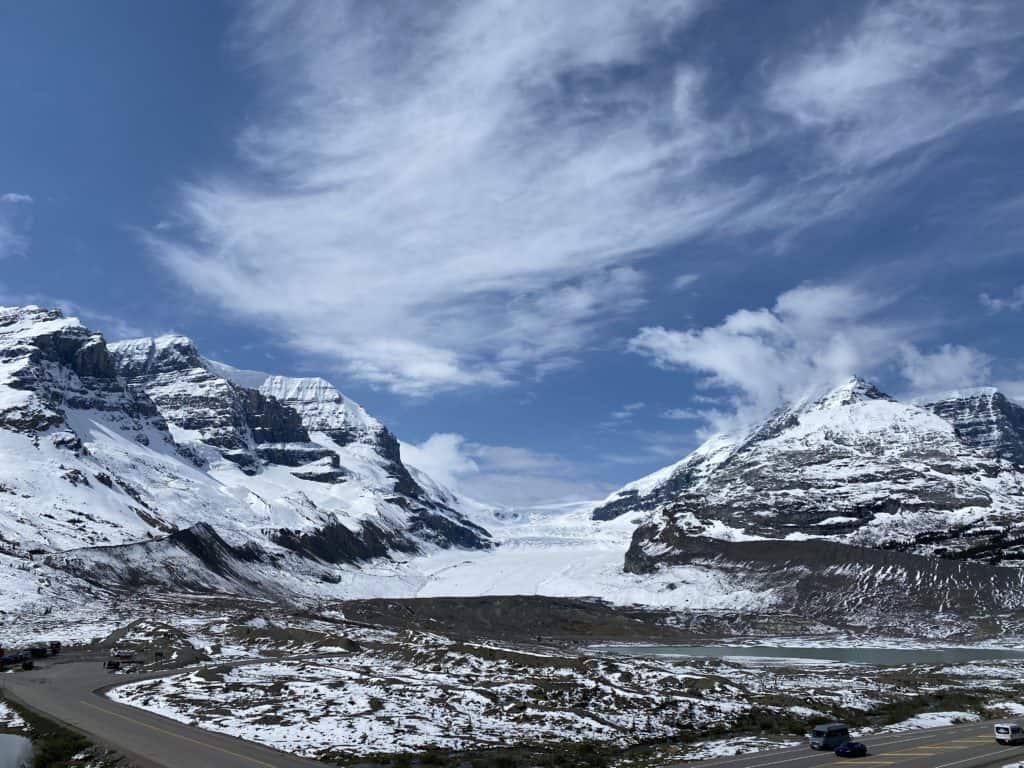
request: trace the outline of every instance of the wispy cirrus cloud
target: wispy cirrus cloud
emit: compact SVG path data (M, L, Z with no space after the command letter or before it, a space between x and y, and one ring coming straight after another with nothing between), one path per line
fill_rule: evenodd
M678 276L672 280L671 285L672 290L681 291L690 287L700 279L700 275L693 273L685 273Z
M265 83L265 104L238 137L241 169L183 186L181 206L147 239L154 252L186 285L232 312L270 324L295 346L332 358L349 376L416 396L465 386L500 386L572 365L610 322L645 305L641 259L661 248L694 240L767 232L782 241L819 221L863 211L876 197L906 182L926 164L917 151L977 121L1021 107L1006 77L1021 27L1013 4L872 4L852 25L802 48L782 44L750 75L757 91L727 109L715 108L716 69L674 42L709 5L691 2L494 2L393 6L368 3L258 2L240 6L234 48ZM735 161L751 157L773 161L746 166ZM693 282L683 266L677 288Z
M662 418L675 421L683 421L698 420L702 418L700 412L690 408L673 408L665 411L661 414Z
M991 312L995 313L1005 311L1019 311L1024 310L1024 283L1016 288L1007 296L1001 297L997 296L993 296L987 293L980 294L979 299L982 305Z
M565 366L592 339L593 323L638 307L642 278L622 258L704 230L734 207L744 193L703 180L700 191L683 184L667 197L661 189L696 172L673 162L682 153L715 153L710 132L689 110L690 96L672 99L672 90L698 87L682 75L654 93L615 72L648 56L697 11L693 2L662 2L643 5L529 2L407 7L407 13L369 4L259 3L249 6L238 28L238 47L267 77L275 114L251 126L240 138L242 158L260 177L212 178L184 189L184 218L192 227L184 239L168 239L166 231L149 241L163 260L184 282L234 311L274 321L297 345L336 357L350 374L403 393L419 394L466 385L500 385L519 375Z
M1022 96L1006 94L1007 77L1020 60L1015 52L1022 36L1022 14L1019 4L994 2L934 2L924 0L874 4L850 33L820 44L782 65L767 93L768 105L813 134L819 147L830 154L843 169L877 165L905 151L946 136L965 125L996 114L1024 109Z
M9 192L0 195L0 258L24 255L28 252L30 241L28 232L31 225L31 218L30 207L33 202L33 197L25 194L13 192Z

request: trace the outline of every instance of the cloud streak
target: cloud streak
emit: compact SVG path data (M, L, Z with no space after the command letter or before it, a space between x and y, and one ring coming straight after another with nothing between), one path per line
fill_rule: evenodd
M856 24L801 55L773 54L752 78L758 92L726 110L712 108L716 72L708 62L689 58L675 42L707 8L695 0L648 2L493 2L384 6L372 3L256 2L241 7L233 48L263 81L265 102L238 138L241 169L183 186L181 204L146 241L160 260L187 286L238 315L272 325L287 342L334 360L344 373L403 394L422 395L466 386L501 386L572 366L611 322L636 312L646 301L641 259L658 250L704 237L725 238L765 231L781 239L825 219L848 215L918 171L911 152L1021 102L1007 96L1006 75L1012 43L1011 5L947 6L912 2L871 6ZM772 173L737 170L737 159L788 159ZM676 289L693 283L683 265Z
M23 256L29 252L30 240L28 233L31 225L30 207L34 200L28 195L12 192L0 194L0 259L11 256Z
M1007 297L994 297L987 293L980 294L979 299L982 305L990 312L995 313L1006 311L1019 311L1024 310L1024 285L1020 285Z

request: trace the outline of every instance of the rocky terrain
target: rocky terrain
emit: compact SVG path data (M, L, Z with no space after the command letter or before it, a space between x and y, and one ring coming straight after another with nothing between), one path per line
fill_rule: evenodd
M1024 465L1024 408L1009 399L995 388L978 388L961 392L948 393L936 398L924 398L917 403L953 424L958 438L967 444L992 455L1000 457L1020 466Z
M682 461L621 489L594 510L593 518L608 521L629 514L643 514L624 560L627 572L653 574L675 566L702 567L748 581L758 593L774 596L774 604L805 616L885 623L886 617L954 613L977 617L1021 609L1024 544L1024 469L1019 462L1024 446L1024 409L990 388L913 403L899 403L868 382L855 378L830 392L781 410L743 434L714 437Z
M619 490L595 510L594 517L602 520L640 511L654 513L634 541L634 549L648 549L648 558L668 557L673 543L697 536L726 541L763 540L803 541L813 539L914 553L997 562L1019 558L1017 540L1024 535L1024 474L1016 460L1024 445L1017 427L1024 410L996 393L939 400L927 404L899 403L861 379L854 379L824 396L779 411L744 434L714 437L683 461Z
M959 664L910 662L884 667L793 659L755 659L747 657L709 658L623 655L526 639L508 643L482 608L454 635L434 624L427 605L400 628L364 623L372 611L353 619L352 604L345 604L305 618L272 610L199 612L183 625L171 613L168 624L139 620L96 643L96 647L132 648L143 665L160 649L166 659L183 655L206 659L202 667L184 669L168 677L115 687L108 696L170 717L335 763L383 766L409 765L409 753L421 754L420 765L664 765L676 760L743 752L800 742L811 723L842 718L863 734L1017 712L1022 660L1011 658ZM628 613L566 602L546 630L561 626L569 637L574 618L583 618L577 637L607 637L588 618L610 628L630 620ZM396 611L381 611L379 616L396 620Z

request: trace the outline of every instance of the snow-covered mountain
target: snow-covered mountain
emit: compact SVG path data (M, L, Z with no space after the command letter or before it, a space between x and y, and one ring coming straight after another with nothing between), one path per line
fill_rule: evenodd
M737 542L764 540L822 540L931 555L1000 562L1024 557L1024 475L1017 461L1024 448L1020 427L1024 409L991 390L915 403L901 403L856 377L827 394L784 408L746 433L712 438L682 461L618 490L594 510L595 519L611 519L626 513L646 512L645 523L636 530L627 560L627 570L644 571L665 563L692 561L694 539Z
M97 587L149 587L286 596L333 597L496 594L596 595L615 601L691 609L785 610L832 621L855 605L873 624L916 611L919 619L954 607L959 615L1024 608L1024 569L992 567L1024 556L1024 409L993 390L976 390L901 404L860 379L780 411L744 434L715 437L680 462L619 490L590 513L583 507L499 513L465 501L402 461L398 441L385 426L323 379L281 377L206 360L187 337L169 336L112 343L57 311L28 307L0 309L0 601L5 605L82 606L82 595ZM836 599L826 605L815 598L823 584ZM501 545L471 519L486 520Z
M1008 460L1024 467L1024 407L1012 401L995 388L987 387L949 393L917 402L953 424L960 439L967 444Z
M205 360L187 337L171 336L106 344L103 337L53 309L0 307L0 553L15 556L33 552L82 577L110 583L168 582L172 584L229 583L253 590L307 581L306 590L335 578L330 566L445 547L489 547L489 535L459 512L457 498L427 479L420 484L401 461L398 442L384 426L322 379L293 379L241 371Z

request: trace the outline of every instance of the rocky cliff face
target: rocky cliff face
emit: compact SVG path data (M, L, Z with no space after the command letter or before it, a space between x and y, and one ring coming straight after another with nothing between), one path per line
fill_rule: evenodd
M821 397L783 409L745 434L713 438L681 462L619 490L594 511L595 518L606 519L625 513L646 512L649 516L634 537L626 565L631 570L648 570L687 549L694 538L728 541L763 540L785 541L826 540L865 547L901 550L918 554L992 561L1015 561L1024 555L1024 477L1011 462L1012 442L991 441L992 430L983 431L990 444L980 448L979 433L966 434L945 409L897 402L866 382L854 379ZM978 425L980 417L965 406L956 411L960 425Z
M117 372L102 335L88 330L75 320L66 318L59 312L36 307L18 308L0 308L0 428L27 434L67 427L65 416L68 409L91 409L121 416L123 427L140 432L147 423L161 430L166 428L157 416L156 408L147 398L134 396L117 376Z
M192 569L153 562L154 579L189 573L179 587L215 582L201 553L216 551L221 572L246 574L230 582L256 592L260 584L281 581L280 568L307 575L311 584L336 582L331 567L438 546L489 547L489 535L457 511L458 500L417 483L402 462L397 442L387 429L323 380L263 376L258 386L244 385L224 375L233 369L206 361L187 337L171 336L106 344L103 337L55 311L28 307L0 309L0 546L6 551L48 553L86 579L92 571L98 581L121 573L128 582L151 583L138 574L149 558L164 552L175 562L186 554ZM213 542L204 550L195 542Z
M261 460L296 467L334 456L329 450L313 444L299 414L285 404L256 390L239 386L209 370L190 339L180 336L126 341L109 345L113 365L132 390L151 400L168 423L174 427L178 440L185 445L196 444L214 448L220 456L251 474L258 471Z
M1010 400L995 388L980 388L961 392L950 393L941 397L922 401L922 405L953 425L960 440L991 455L1000 457L1024 467L1024 407Z

